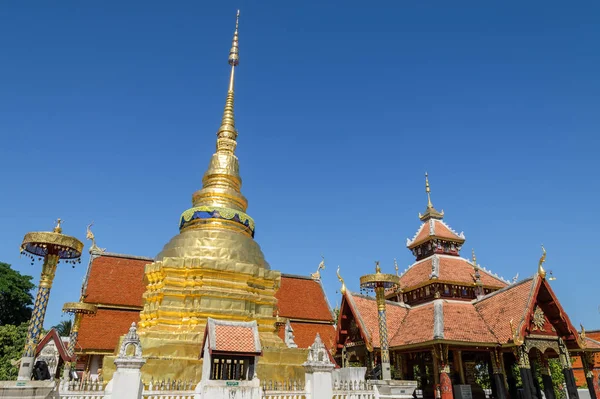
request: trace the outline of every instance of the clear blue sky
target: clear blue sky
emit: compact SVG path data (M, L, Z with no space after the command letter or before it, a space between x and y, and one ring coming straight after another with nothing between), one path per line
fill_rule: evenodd
M403 269L414 261L404 243L421 225L416 215L426 207L423 173L430 172L434 206L445 211L447 224L466 235L464 257L475 247L480 263L509 279L535 274L542 242L548 250L547 266L558 278L552 284L573 323L600 329L597 268L600 98L599 2L484 2L410 1L370 2L128 1L29 3L11 1L0 8L0 167L1 197L0 259L39 279L40 266L19 258L19 244L26 231L50 229L58 216L64 219L64 232L85 239L85 225L93 220L98 244L112 252L154 256L178 230L178 215L190 205L214 148L226 92L229 69L227 63L236 9L241 7L240 56L236 88L236 111L243 190L257 225L256 237L272 267L284 272L309 275L325 254L327 267L322 276L333 307L339 299L335 270L338 263L350 289L358 290L358 276L374 270L373 261L380 260L385 271L393 272L393 257ZM62 302L77 300L88 257L75 268L62 264L57 272L45 326L60 322Z

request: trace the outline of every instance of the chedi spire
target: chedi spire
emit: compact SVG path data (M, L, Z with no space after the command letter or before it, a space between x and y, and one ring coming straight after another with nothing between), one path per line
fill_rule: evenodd
M203 187L192 195L193 208L189 209L183 213L180 222L180 231L189 228L232 228L247 235L254 236L254 222L245 212L248 205L246 198L241 193L242 180L239 174L239 162L235 154L237 134L234 116L234 80L236 67L239 63L239 11L238 9L232 43L229 53L228 62L231 67L229 82L225 105L220 126L217 132L216 152L212 156L207 169L202 180Z
M236 20L236 26L229 55L228 62L231 67L229 86L223 115L221 125L217 133L217 152L234 153L237 144L236 140L237 136L237 132L235 128L234 109L234 82L235 68L239 63L239 41L238 34L240 13L238 9Z

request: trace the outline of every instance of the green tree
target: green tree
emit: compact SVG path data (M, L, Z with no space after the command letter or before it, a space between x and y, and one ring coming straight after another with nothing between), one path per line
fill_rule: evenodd
M29 321L32 312L33 298L31 292L35 286L31 281L32 276L22 275L8 264L0 262L0 326L7 325L20 325L21 323Z
M65 337L69 336L72 328L72 321L73 320L69 319L68 320L64 320L51 328L55 328L59 336L64 337Z
M26 339L28 325L27 323L23 323L18 326L12 325L8 325L0 326L0 381L5 380L15 380L18 374L18 368L15 362L21 358Z

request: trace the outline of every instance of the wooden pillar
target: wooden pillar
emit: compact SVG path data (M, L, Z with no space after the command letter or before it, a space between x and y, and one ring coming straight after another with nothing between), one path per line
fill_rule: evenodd
M465 379L464 368L462 358L462 351L460 350L454 350L453 353L454 361L454 365L456 369L459 373L460 381L461 384L466 384Z
M490 360L492 367L492 373L493 371L492 379L495 390L494 394L497 399L507 399L506 383L504 373L502 358L502 353L496 348L490 352Z
M567 348L562 338L559 338L559 347L560 355L559 355L562 367L563 367L563 373L565 377L565 381L569 398L567 399L579 399L576 383L572 367L570 356Z
M529 355L524 345L516 347L516 355L518 359L518 365L520 373L522 380L524 395L524 399L539 399L534 385L533 378L531 371L531 367L529 359Z
M585 352L581 354L581 359L583 366L586 380L591 399L597 399L596 391L594 385L594 379L593 368L594 364L593 353L589 352Z

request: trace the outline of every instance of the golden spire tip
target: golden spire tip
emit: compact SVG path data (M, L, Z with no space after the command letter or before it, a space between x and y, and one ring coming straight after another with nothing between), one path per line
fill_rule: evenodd
M427 208L429 209L433 208L433 207L430 196L430 187L428 179L428 174L426 171L425 175L426 179L426 191L428 199L428 203Z
M236 18L236 27L232 41L232 46L229 53L228 62L231 67L230 77L224 112L222 118L221 125L217 133L217 152L234 154L237 143L237 132L235 128L234 107L234 78L235 68L239 63L239 41L238 37L239 19L239 9Z

